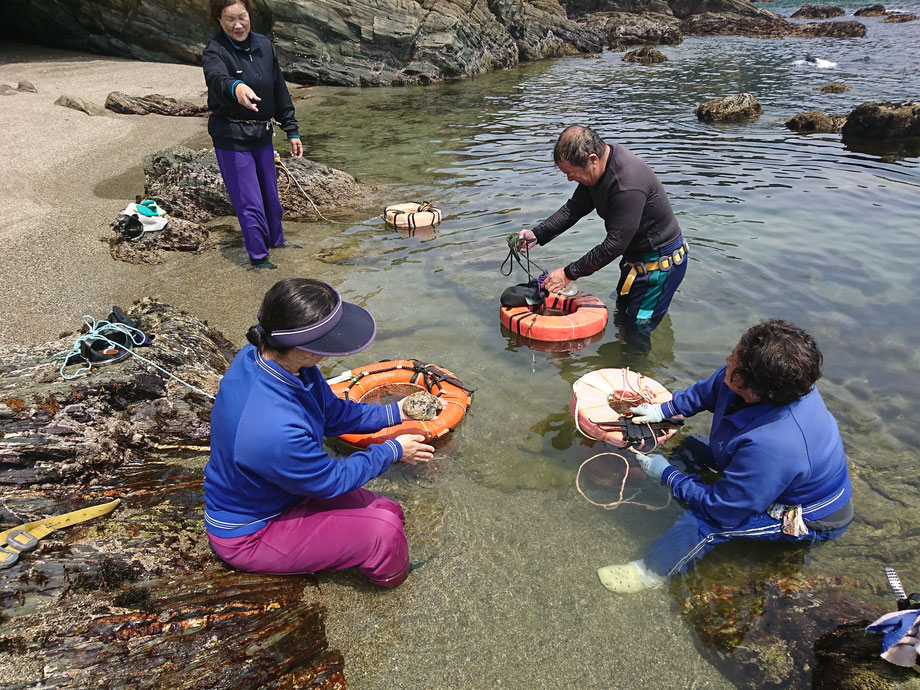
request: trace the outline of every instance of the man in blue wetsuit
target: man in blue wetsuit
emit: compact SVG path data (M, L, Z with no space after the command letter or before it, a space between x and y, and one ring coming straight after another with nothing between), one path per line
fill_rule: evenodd
M556 166L578 185L571 198L551 216L532 229L519 232L519 244L528 250L536 244L544 245L567 230L593 210L605 221L605 239L579 259L549 273L542 286L549 291L562 291L569 282L594 273L622 256L617 294L621 321L627 326L649 332L657 326L667 311L675 291L686 273L688 248L663 186L649 166L622 145L605 143L591 128L574 125L564 130L553 147Z
M664 534L655 540L640 560L598 569L602 585L615 592L629 592L659 585L669 576L686 572L716 544L738 538L807 543L827 540L842 534L853 519L852 492L842 441L835 421L814 385L821 375L822 355L814 340L804 330L780 320L766 320L745 332L722 368L686 390L675 392L672 400L659 405L643 404L633 409L635 422L655 423L678 415L691 416L706 409L714 414L706 461L722 473L712 486L703 483L699 477L681 472L660 455L636 455L647 475L660 479L687 508L685 514Z

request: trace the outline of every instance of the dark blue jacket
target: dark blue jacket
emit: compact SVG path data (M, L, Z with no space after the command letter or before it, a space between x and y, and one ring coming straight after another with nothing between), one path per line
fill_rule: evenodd
M852 492L843 445L835 419L827 409L816 387L799 400L784 406L760 403L743 407L730 414L727 409L738 397L724 382L726 367L722 366L709 379L698 382L686 390L674 392L673 400L663 405L664 414L691 416L705 409L713 413L710 445L715 463L724 474L712 485L705 484L697 476L684 474L671 465L665 469L661 480L671 488L675 497L716 525L726 528L735 527L752 514L763 513L774 502L786 505L802 505L805 523L829 516L846 505Z
M324 437L352 433L368 433L400 423L399 404L382 405L350 402L337 398L316 367L303 368L298 377L273 362L264 359L252 345L247 345L238 353L221 382L211 415L211 457L205 468L206 529L218 537L233 537L254 533L287 508L308 497L329 498L354 490L382 473L402 455L402 446L391 439L344 458L331 457L324 448Z
M202 64L208 91L208 106L212 113L207 127L215 148L240 151L257 150L271 145L272 131L268 123L273 117L290 138L299 137L297 121L294 116L294 109L274 47L265 35L252 32L244 43L238 45L221 30L209 41L202 55ZM234 95L234 89L241 81L250 87L262 101L257 102L258 112L251 111L239 104Z

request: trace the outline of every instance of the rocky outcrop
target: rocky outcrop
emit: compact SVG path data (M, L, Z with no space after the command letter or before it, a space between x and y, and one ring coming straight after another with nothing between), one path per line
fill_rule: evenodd
M866 33L866 26L857 21L837 21L801 24L790 22L771 12L762 9L756 16L739 17L727 14L707 14L691 16L681 22L680 27L685 34L698 35L740 35L761 38L782 38L787 36L806 37L832 37L839 38L864 37Z
M233 216L234 212L221 176L214 153L208 149L195 151L180 146L164 150L145 157L145 198L152 198L172 216L202 223L217 216ZM283 170L279 171L278 182L286 218L293 220L314 220L319 217L313 203L325 215L366 206L371 203L373 188L359 183L349 174L306 159L287 158L283 163L291 177Z
M625 62L631 62L646 65L651 65L667 61L666 56L656 49L650 46L645 47L626 53L622 59Z
M759 101L752 95L748 93L724 97L706 102L697 107L694 111L700 121L707 122L737 122L755 119L762 113L762 107Z
M882 20L882 23L903 23L917 20L918 16L912 13L904 13L900 12L898 13L890 13Z
M815 87L815 90L824 93L843 93L852 90L852 87L844 83L834 82L821 87Z
M229 342L199 320L149 298L129 312L154 339L151 346L138 349L145 358L205 391L197 393L146 363L131 357L64 381L51 355L72 345L73 336L39 346L4 348L0 354L0 531L37 519L121 499L113 513L51 532L13 566L0 571L0 604L4 611L0 635L4 687L313 687L339 690L344 687L343 658L326 643L322 608L309 595L316 582L310 575L279 579L230 571L213 556L203 529L202 468L209 440L210 400L235 351Z
M866 16L870 17L877 16L884 16L886 13L884 6L880 4L876 4L855 10L854 16Z
M210 112L205 104L196 104L156 94L152 94L145 96L130 96L121 92L111 92L105 102L105 108L114 112L124 114L145 115L150 113L173 116L207 116Z
M805 4L790 16L794 18L823 19L845 15L844 9L836 6L812 4Z
M262 0L256 3L253 30L269 35L276 47L285 73L293 81L310 84L373 85L426 83L474 75L515 65L521 60L537 59L578 52L599 52L603 42L596 32L567 18L558 0L495 0L477 3L443 0L433 3L422 0L345 0L321 0L309 3ZM92 0L74 0L62 6L54 0L11 0L4 6L5 20L1 31L16 39L121 56L128 54L141 59L197 62L205 45L218 28L207 16L207 4L194 0L175 0L167 5L113 0L102 7Z
M119 214L112 226L115 231L114 237L110 239L110 251L113 258L131 264L158 264L164 261L163 252L189 252L198 254L216 248L219 244L219 240L211 230L201 224L179 218L170 218L166 226L161 230L153 232L146 232L138 239L128 240L119 232L118 228L123 215Z
M898 103L878 102L864 103L858 106L850 113L842 130L842 138L845 143L862 140L894 140L920 137L920 101Z
M859 22L850 20L851 21L836 21L817 23L811 23L800 26L799 31L791 35L806 37L851 38L861 38L866 36L866 29L865 25Z
M61 360L53 359L56 353L69 351L75 342L75 334L44 346L10 347L3 350L0 381L0 485L23 486L45 482L90 481L127 462L133 453L152 449L155 444L209 444L211 399L134 357L81 372L81 364L73 363L63 371L74 379L64 380L60 374ZM234 352L230 342L192 317L150 299L131 309L131 316L139 321L144 332L154 336L154 345L135 349L140 355L212 396Z
M105 109L96 104L88 101L81 98L69 95L61 95L55 102L56 105L80 111L92 116L105 115Z
M599 12L582 17L582 21L604 35L607 46L612 50L622 50L631 45L675 45L681 43L683 39L678 20L671 15L650 13L640 15L621 12Z
M848 116L844 114L832 115L825 114L823 111L813 110L796 115L785 123L786 127L791 130L802 133L836 133L840 132Z

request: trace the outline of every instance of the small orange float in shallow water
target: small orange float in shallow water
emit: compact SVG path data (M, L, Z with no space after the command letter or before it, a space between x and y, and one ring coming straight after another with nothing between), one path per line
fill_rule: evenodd
M465 415L471 403L472 391L464 387L453 373L441 367L413 360L380 361L364 367L356 368L329 383L336 397L357 402L384 402L387 397L397 398L419 391L427 391L438 398L444 406L433 420L408 420L396 426L386 427L372 434L346 434L339 437L344 443L361 448L409 433L425 435L426 442L437 439L452 431Z
M442 216L441 211L429 203L408 203L386 206L383 216L386 223L401 228L415 228L433 226L441 222Z
M590 372L574 382L570 407L580 431L586 436L620 448L628 446L625 430L613 429L615 425L624 422L624 413L628 413L628 408L643 403L661 404L671 399L672 395L665 387L653 379L627 369L603 369ZM654 445L661 444L672 436L677 430L677 424L651 428L654 435ZM648 440L651 446L652 437L650 433ZM650 450L643 447L644 452Z
M593 336L604 330L607 322L607 307L598 297L580 291L570 297L555 292L548 295L540 306L500 307L500 322L513 333L537 341L575 341Z

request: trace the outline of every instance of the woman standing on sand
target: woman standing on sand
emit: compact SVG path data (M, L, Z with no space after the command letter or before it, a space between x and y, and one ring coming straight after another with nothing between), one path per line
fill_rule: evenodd
M258 269L277 268L268 258L269 248L298 246L285 243L282 225L283 210L278 193L272 142L274 120L287 133L293 158L302 158L303 150L293 106L275 50L266 36L251 31L252 0L210 0L210 14L220 25L220 29L208 43L202 55L202 64L208 89L208 106L212 112L208 126L223 179L240 223L245 246L253 266Z

